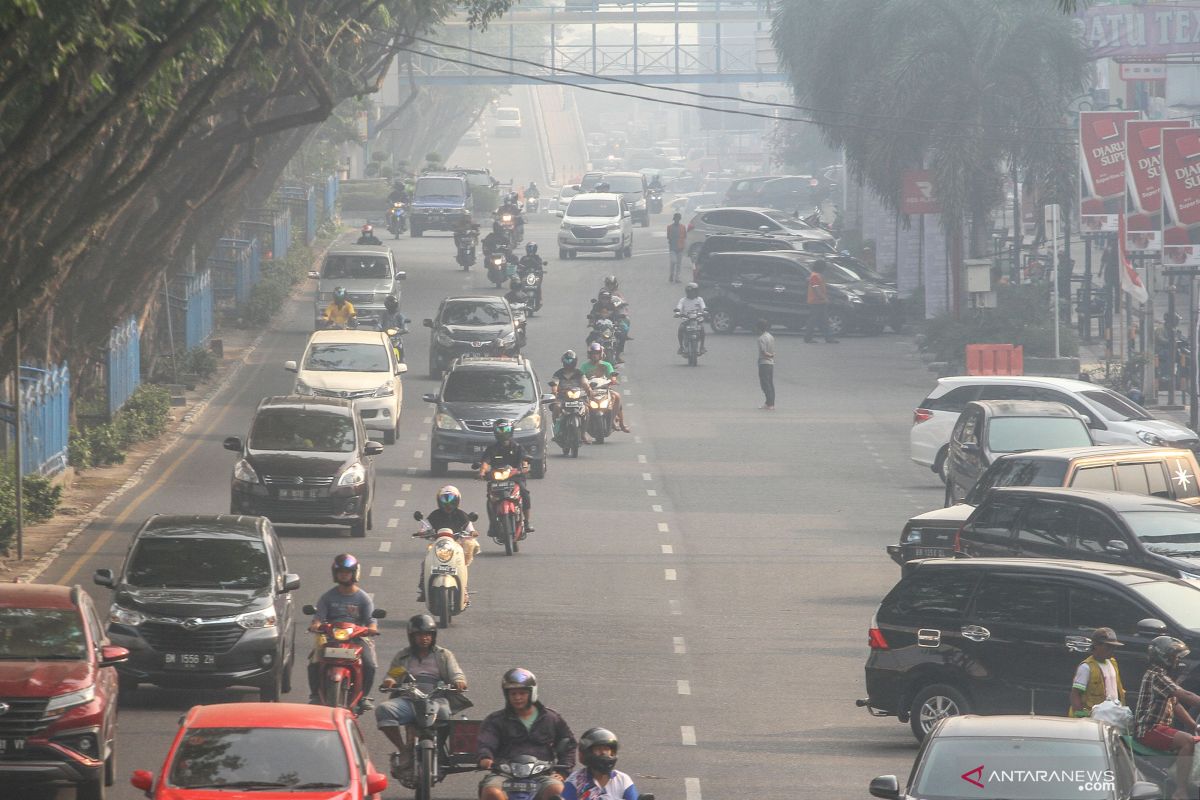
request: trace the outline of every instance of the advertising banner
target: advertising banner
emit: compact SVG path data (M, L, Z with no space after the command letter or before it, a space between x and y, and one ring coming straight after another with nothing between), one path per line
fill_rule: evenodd
M1125 123L1139 119L1140 111L1099 111L1080 113L1079 150L1081 187L1080 204L1082 232L1117 231L1117 215L1124 211L1125 205L1126 156Z
M1188 127L1187 120L1161 120L1147 121L1139 120L1127 122L1125 128L1126 150L1126 250L1131 253L1159 252L1161 248L1161 176L1162 162L1161 147L1162 129Z
M940 213L942 209L939 201L933 193L932 173L927 170L908 170L903 173L902 184L901 213L908 215L935 213Z
M1162 224L1163 264L1169 266L1200 265L1200 128L1168 128L1162 130Z
M1200 2L1181 2L1170 4L1136 5L1132 4L1110 5L1093 4L1080 14L1081 33L1090 58L1148 58L1200 52Z

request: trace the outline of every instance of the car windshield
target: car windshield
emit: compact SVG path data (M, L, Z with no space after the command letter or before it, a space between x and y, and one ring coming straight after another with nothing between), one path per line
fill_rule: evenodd
M857 280L868 281L878 283L888 283L890 279L886 278L883 274L854 259L841 259L835 262L839 268L854 275Z
M1140 420L1154 419L1146 410L1117 393L1107 390L1098 389L1096 390L1086 390L1080 393L1096 404L1101 414L1106 420L1115 421Z
M463 174L470 186L491 187L491 176L487 173L478 173L468 172ZM473 130L476 135L478 135L478 131Z
M1108 771L1111 769L1103 741L1021 737L947 737L938 738L929 745L909 795L927 800L959 800L967 796L984 800L1097 800L1114 796ZM976 777L969 791L964 790L968 776Z
M581 191L586 192L600 182L601 178L601 173L587 173L582 178L580 184Z
M265 409L256 416L250 435L249 446L251 450L309 452L353 452L355 448L355 432L351 417L347 415L293 408L289 409Z
M349 783L349 761L339 733L335 730L269 728L191 728L183 733L169 770L168 783L174 787L190 789L266 790L315 791L344 789Z
M501 304L490 302L461 301L447 304L443 311L441 321L442 325L494 325L507 323L511 320L508 310Z
M839 284L860 282L861 278L854 272L849 270L834 262L826 260L826 265L827 269L825 275L827 283L834 283Z
M334 280L384 280L392 277L390 265L387 258L382 256L337 254L327 256L322 274L323 279Z
M446 177L424 177L417 180L415 192L416 197L452 197L456 198L464 196L464 182L458 178Z
M1129 584L1130 588L1168 617L1186 629L1200 631L1200 586L1191 581L1152 580L1147 582Z
M642 193L644 190L644 181L641 175L635 176L605 176L602 180L609 185L611 191L617 193Z
M965 499L968 504L979 505L987 491L994 487L1021 486L1062 487L1066 473L1067 462L1059 460L1011 458L997 460L989 467L970 490Z
M381 344L349 343L324 343L311 345L305 358L303 369L315 371L360 372L389 372L391 367L386 348Z
M502 120L519 120L520 116L519 109L515 108L498 108L496 114L496 118Z
M138 539L125 570L124 582L137 587L253 589L270 586L271 572L268 558L263 542L239 536L197 535L187 530L180 530L176 536L144 536Z
M1083 420L1071 417L998 417L992 419L988 426L988 450L994 453L1009 453L1030 450L1072 447L1087 447L1093 445Z
M73 609L23 608L4 607L0 609L0 661L29 660L41 659L50 660L79 660L86 656L87 644L79 612Z
M1200 514L1189 508L1176 510L1134 511L1122 512L1122 516L1134 535L1148 551L1167 556L1200 555Z
M779 211L764 211L758 212L771 219L785 228L795 231L808 231L812 229L809 225L798 218Z
M533 382L527 372L511 370L490 372L481 370L455 370L448 376L442 398L446 402L469 402L500 403L533 402L536 398Z
M605 198L576 198L571 201L567 211L567 216L582 217L615 217L619 214L617 201Z

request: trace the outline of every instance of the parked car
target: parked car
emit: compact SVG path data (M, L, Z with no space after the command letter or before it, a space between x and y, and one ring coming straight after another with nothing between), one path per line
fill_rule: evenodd
M116 742L119 682L113 667L128 658L130 651L111 642L89 595L78 586L13 583L0 583L0 707L0 782L6 796L17 797L18 787L33 792L50 785L73 786L79 800L103 800L105 788L114 784L116 769Z
M431 329L429 360L429 370L431 377L440 379L453 360L461 355L482 352L484 348L494 349L497 342L506 355L517 355L520 350L517 323L505 298L491 295L449 297L443 300L434 318L423 319L423 325Z
M795 175L774 178L760 183L755 188L750 199L742 202L746 205L753 205L782 210L789 213L799 212L806 216L827 195L818 178L810 175Z
M822 252L832 255L836 254L836 240L830 232L809 225L799 218L774 209L755 207L719 207L698 211L688 224L689 237L688 254L695 262L695 256L708 236L723 233L743 233L752 232L809 239L822 245Z
M384 246L339 246L329 250L325 257L321 270L309 272L309 277L318 281L314 302L314 328L322 327L322 317L331 300L336 286L345 289L348 301L354 306L360 324L367 325L377 322L385 312L385 300L390 295L401 301L402 295L399 282L406 278L406 272L397 270L391 250Z
M944 465L950 435L957 418L968 402L975 400L1037 400L1063 403L1088 418L1094 441L1098 444L1117 444L1185 448L1200 453L1200 437L1186 428L1173 422L1154 418L1149 412L1118 393L1092 383L1069 379L1032 376L949 376L938 380L936 386L914 411L910 439L911 460L928 468L945 480Z
M760 186L781 176L767 175L749 177L733 179L724 191L724 205L733 206L751 204Z
M612 252L616 258L632 257L633 232L632 227L632 212L622 196L614 193L581 193L573 197L562 217L558 235L559 259L575 258L579 252Z
M1124 686L1135 693L1147 665L1147 647L1155 636L1166 634L1182 639L1193 651L1177 681L1191 691L1200 690L1200 584L1132 566L1067 560L982 558L918 560L884 598L870 622L868 637L870 652L865 667L867 697L856 702L876 716L895 716L921 740L944 717L972 714L1043 714L1062 717L1069 704L1070 676L1090 650L1090 633L1099 626L1112 627L1125 645L1118 656Z
M349 526L352 537L363 538L372 526L375 473L374 457L383 453L383 444L370 440L352 400L291 395L264 398L258 406L246 440L230 436L223 441L225 449L241 454L232 471L230 514L263 515L278 524Z
M678 212L682 218L689 219L700 209L718 207L721 202L721 195L716 192L705 192L698 191L675 195L667 205L666 212L672 215Z
M194 707L182 718L159 774L135 769L130 783L153 800L225 800L230 797L255 796L317 800L378 800L388 784L386 776L378 771L370 757L362 730L349 709L296 704L229 703Z
M451 462L472 463L495 441L492 426L495 419L507 419L513 422L513 439L524 448L530 460L532 477L543 478L547 467L547 448L552 426L549 410L543 404L551 402L553 395L539 395L539 383L531 363L521 355L514 358L462 356L452 364L437 392L424 395L424 401L436 404L430 439L430 471L435 476L445 475Z
M772 325L797 330L803 329L808 321L807 287L815 255L788 250L761 252L709 253L697 268L696 279L708 308L711 327L718 333L732 333L737 327L752 328L758 319L765 319ZM891 316L896 295L894 291L863 282L827 262L828 266L825 276L828 286L830 331L836 336L853 330L874 334L881 333Z
M498 107L495 111L493 122L493 131L496 136L520 136L522 128L521 111L515 107Z
M952 432L946 462L945 506L955 505L966 494L998 456L1026 451L1068 447L1086 447L1094 444L1085 419L1063 403L1040 401L973 401L965 407Z
M418 177L415 183L410 209L410 236L420 238L426 230L454 231L465 219L468 223L472 218L472 196L466 175L451 172L428 174Z
M698 275L701 270L701 265L712 253L783 251L805 252L822 258L835 265L835 272L843 281L850 280L877 285L888 292L896 318L889 318L889 325L898 330L903 323L902 311L894 285L884 283L863 273L843 268L841 259L830 254L831 247L828 242L807 237L782 234L771 234L748 231L708 235L694 252L694 275Z
M992 463L959 503L911 517L902 531L899 544L887 546L887 553L901 566L914 559L953 556L955 535L991 488L1006 486L1070 487L1129 492L1179 501L1200 507L1200 489L1196 486L1200 468L1191 450L1119 446L1095 446L1043 450L1001 456Z
M367 429L380 432L386 445L395 442L403 405L403 388L400 376L407 371L407 366L397 361L395 350L386 332L359 330L328 330L313 332L300 361L286 361L284 368L297 374L293 393L301 396L333 397L355 400L358 413Z
M299 576L288 571L281 543L271 523L265 517L233 515L154 515L135 534L121 570L98 569L93 577L96 584L114 590L107 633L113 642L129 649L131 657L117 668L123 690L132 692L141 682L172 688L254 686L264 702L276 702L290 690L295 657L294 607L291 592L300 586Z

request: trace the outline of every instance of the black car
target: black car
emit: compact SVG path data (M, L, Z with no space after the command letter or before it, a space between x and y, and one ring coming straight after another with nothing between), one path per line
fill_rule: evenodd
M1200 584L1129 566L1062 560L1030 559L935 559L910 563L910 570L883 599L871 621L868 636L870 651L865 667L867 698L856 702L878 716L895 716L910 725L915 736L921 740L941 718L969 713L992 714L1036 713L1062 716L1069 705L1070 677L1090 650L1090 634L1098 627L1112 627L1125 645L1117 655L1123 686L1134 697L1147 663L1147 645L1157 635L1181 638L1193 651L1177 681L1192 691L1200 689L1200 649Z
M513 438L528 454L533 478L543 478L547 467L547 447L552 425L547 404L554 399L552 394L539 395L537 375L525 357L463 357L454 362L444 379L439 392L424 395L423 399L438 406L433 421L430 445L430 471L435 476L445 475L451 462L474 463L494 441L492 425L496 419L509 419L513 424Z
M383 445L370 439L352 400L292 395L264 398L258 406L246 442L235 436L225 439L224 448L242 454L234 467L231 484L231 513L268 516L274 523L348 526L353 537L362 538L371 527L375 477L374 457L383 453Z
M956 550L967 557L1013 557L1068 558L1135 566L1183 578L1200 579L1200 514L1194 506L1158 497L1123 492L1025 487L995 488L973 512L957 535Z
M435 317L422 320L424 326L432 330L429 354L429 370L431 377L440 378L455 358L462 355L487 353L517 356L520 350L517 323L505 298L489 295L451 297L443 300Z
M135 535L118 577L109 569L96 570L94 583L114 589L107 630L112 642L130 650L129 660L117 666L122 692L137 688L139 682L181 688L245 685L257 687L262 701L273 702L290 691L295 655L293 592L301 583L298 575L289 573L280 542L269 520L259 516L209 515L158 515L150 517Z
M729 333L740 327L751 329L758 319L766 319L770 324L800 331L807 324L809 309L807 303L808 281L817 256L792 251L712 253L697 267L697 282L708 307L712 329L718 333ZM854 330L875 334L882 332L897 308L895 291L862 281L855 275L827 261L825 278L828 286L830 331L835 335Z
M704 262L714 253L792 251L809 253L831 259L835 252L828 242L808 237L752 232L742 233L715 233L707 236L694 252L692 256L698 276L702 271Z

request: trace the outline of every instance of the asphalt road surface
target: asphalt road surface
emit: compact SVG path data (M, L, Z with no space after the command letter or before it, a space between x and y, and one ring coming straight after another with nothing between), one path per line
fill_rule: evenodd
M778 333L777 412L760 411L753 335L708 336L708 353L691 369L677 355L672 308L681 291L668 282L662 215L650 229L636 228L633 260L586 256L548 266L544 311L529 323L529 354L544 384L566 348L583 349L587 304L606 274L616 273L633 311L633 335L622 377L631 432L582 450L577 461L553 455L546 479L531 482L537 530L514 558L486 539L470 576L474 603L438 640L456 653L467 674L478 717L501 706L500 674L518 664L537 673L541 699L563 714L577 735L597 724L621 736L620 767L634 775L640 790L668 799L866 796L868 779L882 773L906 774L917 747L906 726L854 708L863 690L867 628L877 603L899 574L884 552L909 514L939 505L942 491L934 476L907 461L911 409L933 383L902 336L846 337L838 345L808 345L797 335ZM404 621L416 612L414 571L423 548L410 539L412 510L430 511L439 480L427 475L431 408L420 396L437 388L425 373L429 331L419 325L445 295L492 290L478 267L467 273L456 267L450 235L388 241L408 275L402 305L415 324L406 344L409 366L399 440L379 457L375 527L363 541L336 529L282 529L290 568L303 577L297 600L310 603L329 586L329 563L336 553L352 550L364 563L364 586L389 613L377 643L382 667L405 642ZM42 577L43 582L80 583L106 608L110 593L90 583L95 568L119 568L133 530L151 513L226 512L233 455L220 447L226 435L243 435L260 397L290 392L293 377L281 364L300 355L311 328L310 291L290 303L238 376L143 482L120 499ZM193 705L257 699L253 691L170 691L145 687L121 700L118 799L141 797L126 781L133 768L159 770L181 713ZM489 146L526 183L538 159L531 143L515 140ZM544 214L529 223L527 235L552 257L557 219ZM474 798L478 775L455 775L434 790L439 798ZM448 479L464 490L466 510L484 511L482 484L460 469ZM364 722L375 763L386 770L388 746L368 717ZM288 701L306 700L302 665ZM384 797L409 797L409 791L393 785Z

